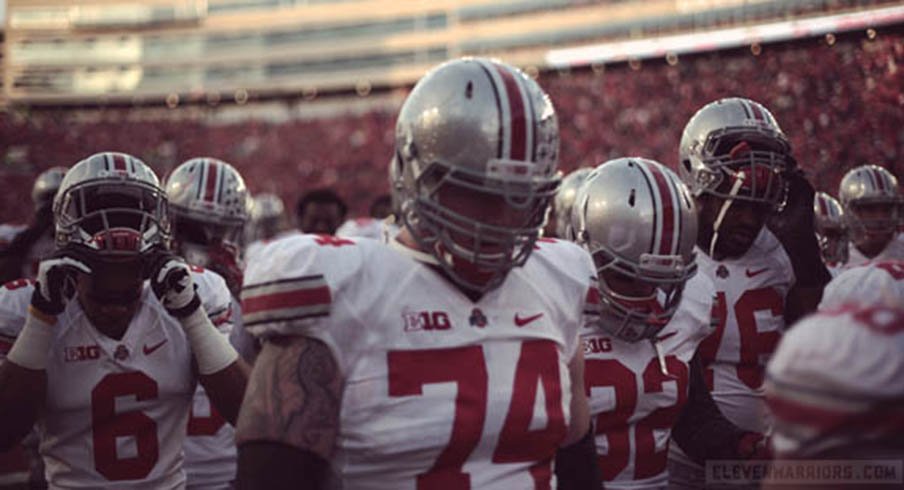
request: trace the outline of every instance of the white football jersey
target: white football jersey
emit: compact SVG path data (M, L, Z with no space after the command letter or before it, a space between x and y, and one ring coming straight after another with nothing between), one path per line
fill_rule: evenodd
M848 303L863 305L882 305L888 307L904 307L904 260L888 260L886 261L872 262L865 265L846 269L843 273L836 277L825 287L819 309L824 310L836 308Z
M281 232L272 238L256 240L247 245L244 252L244 258L245 264L255 261L259 252L268 245L273 242L288 236L301 235L300 231L296 229L286 230Z
M187 436L183 447L185 455L184 466L187 478L187 488L203 488L208 490L219 489L227 490L231 489L236 476L237 452L235 441L235 429L219 413L212 404L203 387L199 383L194 394L187 426ZM232 332L241 322L241 312L239 302L233 297L230 302L230 308L226 315L218 317L216 325L221 334L229 338Z
M339 237L352 238L367 238L380 240L383 234L383 225L381 220L370 217L360 217L358 218L350 219L346 221L336 230L335 235Z
M826 268L833 279L842 273L844 269L844 265L836 263L832 263L830 264L826 263Z
M84 488L179 488L185 485L182 447L192 397L196 383L190 348L180 324L166 312L146 282L141 295L140 305L121 341L106 337L93 327L77 301L70 301L64 312L58 316L52 350L47 366L47 396L44 410L36 424L48 482L51 487ZM26 281L15 281L0 288L0 337L16 339L24 324L34 285ZM204 307L216 323L228 310L229 292L222 278L210 272L195 268L192 274Z
M716 291L716 302L713 313L717 324L716 329L700 346L700 355L705 368L704 372L714 400L726 418L744 430L765 433L769 427L768 415L764 407L762 385L766 363L778 343L785 328L784 312L786 296L796 280L790 257L776 237L764 226L750 250L739 258L716 261L697 248L698 274L705 274L712 280Z
M651 340L631 343L611 336L589 323L583 330L582 337L585 360L585 386L595 427L597 453L605 488L624 489L661 488L667 484L668 476L666 465L671 431L688 398L690 363L700 342L712 332L711 315L714 292L712 281L699 272L688 281L677 312L657 336L658 347L669 375L663 373L659 358Z
M473 302L433 267L421 263L429 257L393 243L307 235L283 239L270 245L259 256L268 258L248 265L243 293L243 314L246 328L257 336L304 335L322 340L331 350L345 378L337 450L331 464L342 488L385 490L416 489L419 480L429 480L434 487L448 486L449 478L469 480L472 488L492 489L547 488L554 484L551 461L566 433L570 414L571 382L568 364L576 353L587 293L595 284L591 257L573 243L543 239L524 266L511 271L502 285Z
M859 266L871 262L878 262L888 260L904 260L904 233L898 233L896 237L889 242L885 249L876 256L870 259L863 255L853 242L849 244L849 258L844 268L850 268Z
M904 459L904 447L901 443L904 429L904 310L873 306L866 307L848 304L839 308L822 311L799 322L784 337L768 366L766 385L767 401L775 419L772 442L778 456L818 457L825 453L844 454L861 458Z
M26 257L25 261L22 265L22 269L20 277L32 279L36 277L39 262L44 257L55 251L55 244L51 230L35 241ZM16 236L26 229L26 225L20 225L0 224L0 250L14 240Z

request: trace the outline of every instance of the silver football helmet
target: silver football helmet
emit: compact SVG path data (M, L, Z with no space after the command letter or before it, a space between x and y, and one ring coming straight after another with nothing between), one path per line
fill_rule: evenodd
M844 219L852 234L863 233L868 230L893 231L900 225L902 216L902 195L899 189L897 178L885 168L875 165L862 165L847 172L842 179L839 189L839 197L844 210ZM889 206L889 212L887 217L882 219L868 219L860 216L858 212L861 205L884 204Z
M772 114L761 104L745 98L726 98L708 104L699 110L688 122L683 132L679 149L679 175L695 196L708 193L727 199L747 200L768 203L777 208L783 204L786 192L783 174L791 165L790 144Z
M683 132L679 148L679 176L695 197L705 193L721 197L725 201L714 223L708 253L713 256L719 236L719 227L735 199L766 204L774 211L781 210L787 199L787 183L785 175L794 165L789 142L771 113L761 104L745 98L726 98L707 104L691 117Z
M247 243L255 240L272 238L281 230L284 219L285 206L283 201L278 195L271 193L260 193L249 200L251 203L249 207L250 220L248 222L246 235L248 236Z
M241 174L230 164L214 158L200 157L185 161L173 170L166 180L166 188L173 225L174 237L181 252L190 263L202 266L209 266L208 248L222 246L235 251L240 250L247 213L247 189Z
M536 82L517 69L498 61L476 58L464 58L445 63L433 69L417 83L402 107L396 124L396 149L400 160L401 218L423 250L431 252L450 277L461 286L474 291L486 291L497 286L511 268L522 265L527 259L544 224L546 210L557 189L560 178L557 173L559 133L555 110L549 98ZM484 215L463 216L441 201L440 196L447 188L461 189L475 198L494 199L519 214L520 223L501 225L489 222ZM465 263L492 277L478 285L456 272L456 265ZM457 242L453 237L467 237L467 243Z
M633 157L611 160L600 165L590 174L577 195L571 219L578 243L590 253L597 268L601 303L600 327L611 335L632 342L654 337L668 322L677 310L685 284L697 271L694 249L697 236L697 210L690 192L674 172L652 160ZM645 292L630 294L618 291L606 280L607 275L639 287Z
M36 209L41 207L48 202L52 203L52 199L59 188L68 169L65 167L57 166L46 170L39 174L33 185L31 194L32 200Z
M394 154L389 164L388 170L392 212L396 220L400 219L402 203L405 201L405 193L404 182L402 178L402 170L401 161L397 154Z
M169 246L170 226L168 218L166 197L153 170L140 160L126 153L104 152L95 154L79 162L67 171L54 200L53 206L56 243L59 248L73 247L85 249L93 255L112 257L141 256Z
M572 207L579 189L593 169L588 167L583 167L575 170L565 176L562 181L553 201L553 208L555 215L555 229L557 237L571 241L574 241L575 236L571 224L571 217Z
M250 209L251 222L256 222L269 219L278 219L282 217L285 210L285 206L283 201L278 195L270 193L262 193L254 196Z
M846 262L848 257L848 241L843 209L840 203L832 196L824 192L817 192L814 196L814 204L815 230L823 261L828 264L842 264Z

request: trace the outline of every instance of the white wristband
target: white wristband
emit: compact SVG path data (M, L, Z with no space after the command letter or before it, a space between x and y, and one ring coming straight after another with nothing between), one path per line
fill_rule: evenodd
M228 339L215 328L207 316L203 307L199 307L191 314L179 320L185 332L198 366L199 373L203 375L213 374L225 368L237 360L239 356L236 350L229 344Z
M8 354L7 359L20 366L34 370L45 370L54 336L54 324L46 321L54 317L42 318L32 312L30 307L24 326Z

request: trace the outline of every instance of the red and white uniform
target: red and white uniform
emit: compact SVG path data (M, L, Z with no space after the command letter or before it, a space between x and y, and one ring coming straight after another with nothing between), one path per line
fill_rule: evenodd
M879 262L887 260L904 260L904 233L898 233L896 237L889 242L885 249L872 259L868 258L862 254L853 242L849 244L849 257L848 261L845 265L845 269L859 266L871 262Z
M245 327L257 336L302 335L320 339L330 348L344 376L340 428L332 466L342 488L386 490L416 489L419 479L427 479L437 488L453 488L453 481L470 481L471 489L553 488L552 459L566 433L570 415L571 383L568 365L577 351L587 293L595 284L590 256L573 243L543 240L523 267L512 270L502 285L473 302L436 270L413 257L419 254L394 241L389 245L377 241L306 235L276 241L259 255L267 259L248 264L243 300Z
M36 424L50 488L142 488L155 489L180 488L185 485L182 448L192 395L197 381L189 345L180 324L167 313L146 283L141 295L140 305L121 341L106 337L91 325L77 301L70 301L54 327L55 337L47 367L47 396L45 407ZM30 282L14 281L0 288L0 339L10 341L16 338L24 324L33 288ZM196 269L193 276L203 306L215 324L228 311L229 292L222 278L210 272Z
M336 230L335 235L339 237L350 238L367 238L380 240L383 234L383 220L376 219L371 217L360 217L358 218L350 219L346 221Z
M786 334L768 366L766 389L767 401L775 419L772 441L777 455L796 457L845 457L889 459L904 459L904 416L904 310L874 306L848 305L820 312L798 323ZM904 305L904 295L899 304Z
M187 478L187 489L232 489L236 475L237 453L235 442L235 429L215 410L202 385L198 384L192 400L191 409L187 427L187 436L183 445L185 456L184 466ZM225 336L229 337L232 331L241 321L241 313L238 303L234 298L230 298L230 305L227 314L218 317L215 326Z
M904 307L904 260L886 260L846 269L843 273L836 277L825 287L819 309L824 310L836 308L847 303L852 303L862 305L883 305L889 307Z
M705 375L714 400L725 417L744 431L766 433L770 425L769 417L764 403L762 384L766 365L785 328L784 312L786 296L796 280L790 257L776 237L764 227L749 250L739 258L717 261L697 248L698 274L704 274L712 280L716 291L716 299L713 312L716 329L699 347ZM698 467L675 444L670 447L670 457L677 463Z
M299 235L302 233L298 230L286 230L271 238L256 240L247 245L244 252L244 262L247 264L257 260L257 256L261 250L263 250L266 246L275 241L290 236Z
M55 251L55 243L52 234L52 230L39 238L31 247L25 261L22 265L21 277L34 279L36 277L38 264L43 257L49 255ZM15 239L15 237L26 229L27 225L0 224L0 251Z
M668 483L667 463L668 447L672 427L679 416L688 398L690 363L700 342L712 332L711 315L714 292L712 281L699 272L687 282L678 310L657 337L658 347L665 361L669 376L663 374L656 351L650 341L631 343L611 336L588 324L582 334L585 362L585 385L595 426L597 453L605 488L621 489L662 488Z

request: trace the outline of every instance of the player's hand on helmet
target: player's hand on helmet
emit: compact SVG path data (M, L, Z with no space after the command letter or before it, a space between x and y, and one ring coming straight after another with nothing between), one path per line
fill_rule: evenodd
M787 188L785 205L780 212L772 216L769 221L769 228L776 234L812 235L814 231L813 202L815 190L802 170L796 168L785 173Z
M189 266L183 259L170 253L159 253L151 262L148 267L152 290L169 313L176 318L184 318L195 312L200 306L200 300L196 291L197 287L193 281Z
M46 315L55 316L61 313L65 309L67 302L75 295L75 283L78 272L91 274L91 268L73 252L63 250L44 259L39 264L35 286L31 301L33 308Z

